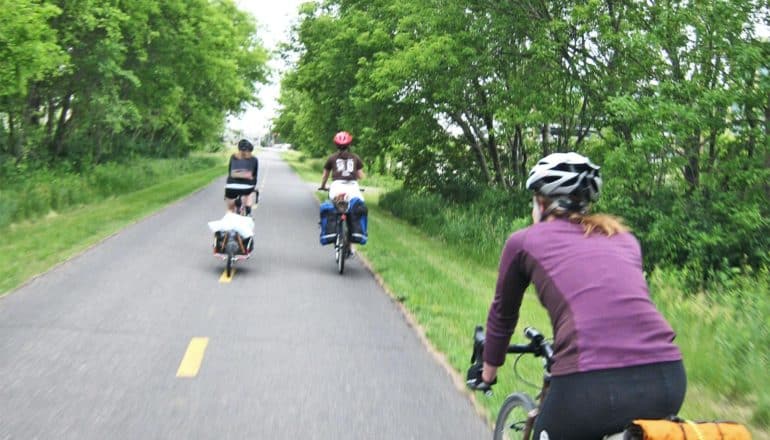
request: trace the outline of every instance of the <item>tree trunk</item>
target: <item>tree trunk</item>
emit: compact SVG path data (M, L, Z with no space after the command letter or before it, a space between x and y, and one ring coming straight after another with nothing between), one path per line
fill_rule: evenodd
M9 145L12 153L17 163L21 161L23 154L22 146L21 135L19 134L20 130L15 122L15 118L13 113L9 111L8 115L9 133Z
M53 136L55 115L56 113L56 107L53 98L49 98L47 102L47 106L46 131L46 143L50 145Z
M42 103L42 99L38 92L38 88L34 86L30 86L25 109L25 122L31 127L37 128L40 123L40 108Z
M488 133L487 148L492 159L495 172L495 182L500 185L504 186L504 179L503 181L504 174L502 166L497 148L498 148L495 136L493 130L493 123L491 115L486 114L484 118Z
M476 160L485 178L486 183L490 183L492 179L490 175L487 163L482 149L473 133L469 124L458 113L452 116L453 121L461 127L465 138L471 147L475 154Z
M765 141L767 141L770 137L770 95L768 95L768 100L765 107L765 133L766 137ZM770 150L765 152L769 154L770 154Z
M514 137L510 143L511 147L512 167L511 167L515 180L519 188L523 188L523 183L525 182L527 174L526 165L527 157L526 152L523 147L523 137L521 124L516 124L514 128Z
M751 97L746 97L743 106L743 112L745 116L744 118L749 127L748 138L746 141L746 148L748 157L753 159L756 148L756 134L757 126L759 123L755 113L755 106L752 102ZM748 90L752 90L755 86L753 74L746 78L744 87Z
M770 140L770 94L767 98L767 103L765 106L765 139L762 143L765 148L765 170L770 169L770 147L768 147L768 140ZM770 200L770 181L765 184L765 193Z
M67 124L69 119L67 118L70 109L72 94L67 94L62 101L62 106L51 146L51 152L52 150L55 158L57 158L61 156L63 152L63 141Z
M686 181L691 191L699 187L700 167L700 128L689 139L685 148L685 155L687 162L684 167L683 173Z
M493 167L495 172L494 180L499 185L504 186L504 174L501 162L500 160L496 138L494 134L494 119L492 114L489 110L489 106L486 92L478 82L475 85L481 103L482 113L482 117L487 133L487 139L486 146L493 163Z
M708 167L708 172L712 171L714 167L715 161L716 163L717 150L716 146L718 133L716 128L711 128L708 141L709 150Z
M593 120L590 121L586 121L587 117L588 101L589 100L588 96L584 96L583 101L578 119L578 126L576 130L576 134L577 138L575 144L576 147L580 145L583 141L589 132L593 124Z

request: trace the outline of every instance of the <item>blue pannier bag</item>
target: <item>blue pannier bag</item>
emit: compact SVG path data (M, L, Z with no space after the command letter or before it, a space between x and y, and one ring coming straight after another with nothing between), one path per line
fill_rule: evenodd
M363 200L357 197L352 199L349 204L348 216L349 222L350 238L351 242L361 244L366 244L368 239L367 232L367 228L368 210Z
M336 209L330 201L325 201L320 206L320 243L323 245L334 243L336 239L337 223L337 216Z

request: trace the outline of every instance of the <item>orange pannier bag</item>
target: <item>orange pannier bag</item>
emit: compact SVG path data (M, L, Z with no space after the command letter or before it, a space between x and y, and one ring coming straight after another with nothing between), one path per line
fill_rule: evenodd
M626 429L624 439L641 440L751 440L751 434L745 426L739 423L723 421L709 422L694 422L677 418L672 420L662 419L648 420L642 419L634 420Z

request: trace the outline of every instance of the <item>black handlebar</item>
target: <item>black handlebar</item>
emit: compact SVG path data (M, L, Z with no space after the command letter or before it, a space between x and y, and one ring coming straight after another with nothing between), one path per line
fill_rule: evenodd
M322 191L329 192L331 188L327 187L319 187L318 186L317 191ZM364 192L367 190L364 188L359 186L359 190L360 192Z
M534 354L537 350L530 344L525 345L519 344L513 344L508 347L507 352L513 354L530 353Z
M525 327L524 334L531 342L528 344L512 344L507 348L506 352L510 354L531 354L544 357L548 365L552 364L553 356L553 350L550 344L542 334L536 329L532 327ZM474 347L471 362L481 361L483 353L483 347L485 338L482 326L476 326L474 333Z

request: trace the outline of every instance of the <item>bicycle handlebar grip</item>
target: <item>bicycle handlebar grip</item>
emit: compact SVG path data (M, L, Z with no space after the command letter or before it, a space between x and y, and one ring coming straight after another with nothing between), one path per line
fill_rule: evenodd
M471 359L471 363L475 363L481 360L483 353L484 338L483 327L479 325L475 327L474 334L474 339L473 350Z
M524 333L527 338L531 340L542 339L543 337L535 328L531 327L527 327L524 329Z
M483 344L485 338L484 335L483 327L479 325L475 327L474 336L474 341L477 343L481 343Z

